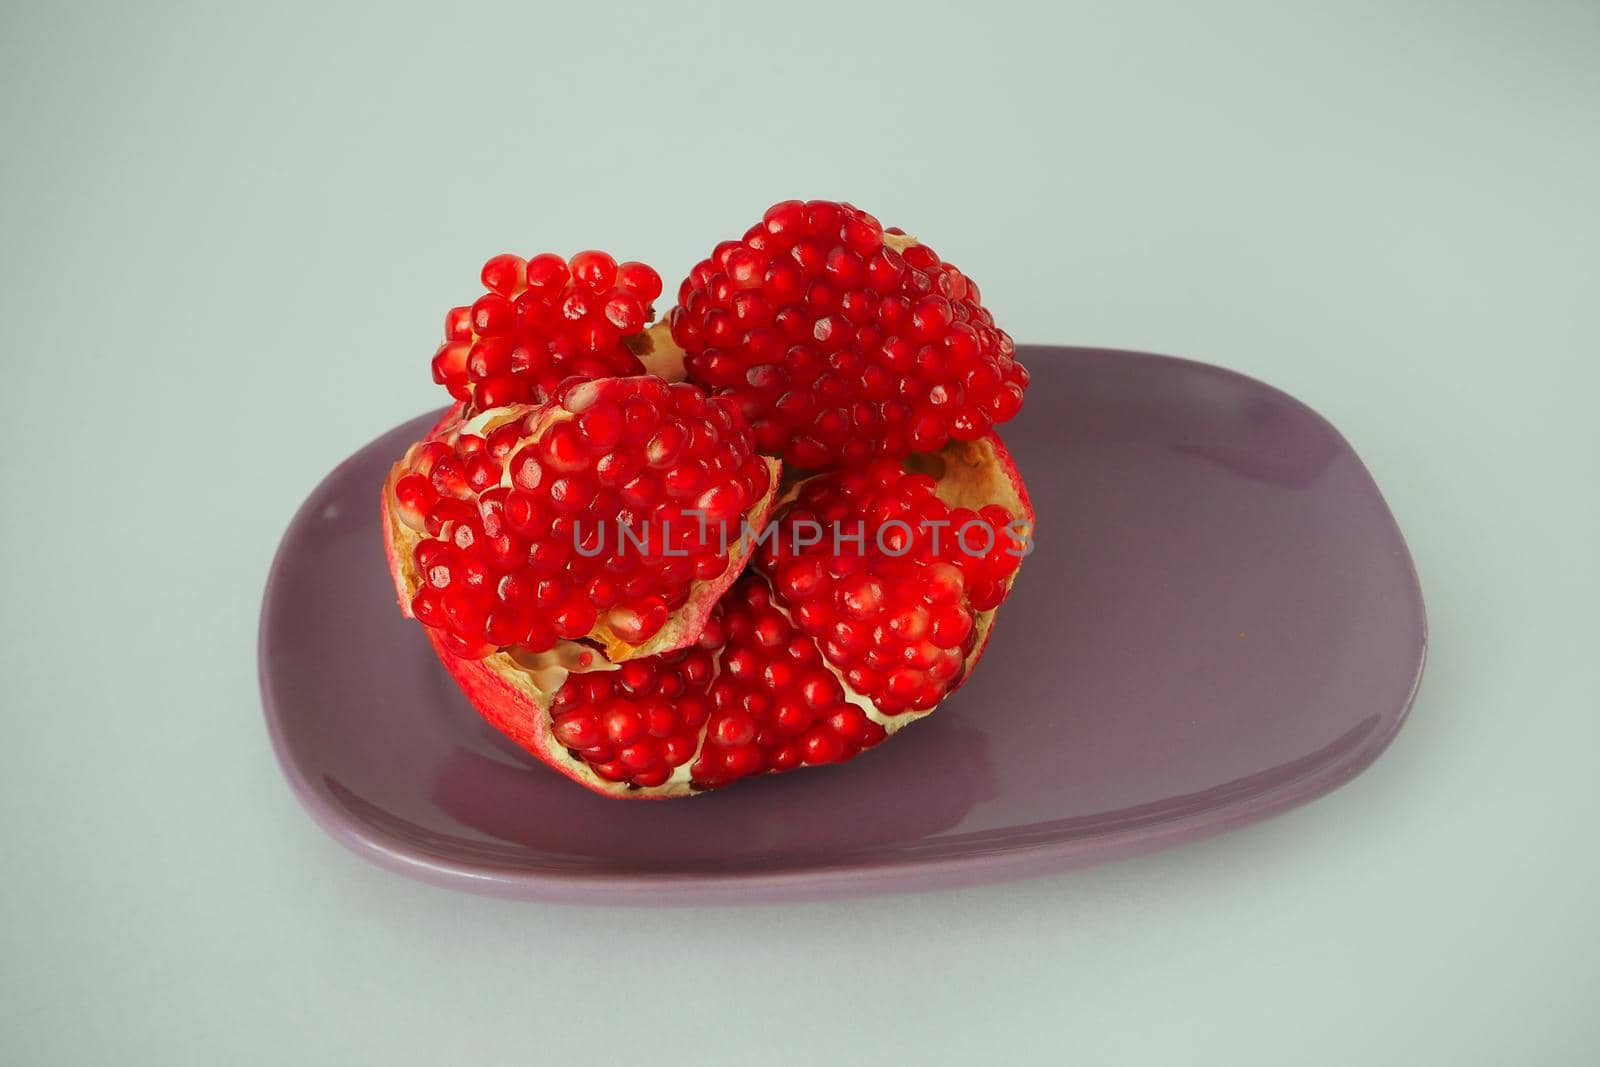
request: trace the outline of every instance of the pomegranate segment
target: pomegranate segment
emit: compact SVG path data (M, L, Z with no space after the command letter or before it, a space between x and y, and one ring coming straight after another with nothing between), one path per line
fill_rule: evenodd
M732 396L755 429L759 447L800 471L859 466L873 459L936 451L951 440L974 441L1018 413L1029 378L1007 333L996 327L975 283L929 248L847 203L786 201L774 206L738 241L725 241L690 272L668 317L674 342L684 350L687 375L720 395Z
M652 316L652 304L663 288L659 274L641 262L621 262L601 251L584 251L567 260L549 253L526 260L507 253L490 258L480 276L487 292L470 305L450 309L445 318L445 339L432 360L433 379L476 412L506 405L542 402L554 395L559 384L573 377L589 379L643 374L646 368L628 344L641 336Z
M825 664L815 641L799 630L774 602L764 578L750 573L724 599L726 642L719 659L719 673L711 689L711 712L703 746L690 771L695 788L715 788L758 773L790 771L801 766L844 761L885 739L887 731L846 694L836 675Z
M721 611L716 611L694 646L674 652L627 662L613 672L573 674L553 696L550 709L552 736L574 757L582 760L603 780L636 787L659 787L695 756L710 709L708 690L715 673L715 658L722 645Z
M864 470L817 475L799 484L776 514L775 535L764 543L757 565L769 575L779 604L793 617L796 627L817 641L825 657L853 691L867 697L886 715L930 710L964 679L979 638L978 619L1002 603L1030 542L1031 516L981 497L970 506L946 503L933 476L906 470L897 460L879 460Z
M539 653L567 640L592 639L616 662L692 643L718 595L736 577L750 549L744 526L762 523L776 487L777 463L754 453L751 431L729 400L709 398L697 386L642 376L565 384L551 404L497 408L455 425L413 448L393 479L393 507L398 520L412 531L410 581L401 589L415 618L437 631L453 654L472 660L509 647ZM669 621L685 622L686 633L673 633Z

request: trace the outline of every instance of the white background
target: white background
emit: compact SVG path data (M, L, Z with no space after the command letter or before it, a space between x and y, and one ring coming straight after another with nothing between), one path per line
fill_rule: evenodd
M544 5L530 0L494 9L440 2L424 13L265 4L79 7L7 2L0 14L0 639L0 1061L8 1064L347 1063L973 1063L1578 1064L1600 1059L1595 638L1600 280L1600 9L1592 3L1061 5ZM981 281L988 303L1018 339L1159 350L1232 366L1299 395L1338 425L1372 468L1413 548L1432 620L1432 659L1411 722L1372 770L1334 795L1262 826L1175 852L1019 885L808 906L658 911L539 906L461 896L378 871L335 846L298 808L271 757L256 693L253 641L262 582L279 534L301 498L336 461L388 427L441 402L426 367L445 306L469 296L488 253L603 247L676 275L787 196L845 197L919 234Z

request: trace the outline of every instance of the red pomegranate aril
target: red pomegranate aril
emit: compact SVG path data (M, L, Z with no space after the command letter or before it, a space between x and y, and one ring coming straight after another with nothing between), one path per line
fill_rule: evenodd
M738 712L732 712L714 721L711 737L720 745L731 746L741 746L751 743L756 737L756 725L749 716Z
M566 601L551 614L549 621L557 633L563 638L574 639L587 635L596 622L597 611L593 604L580 598L574 598Z
M621 748L618 754L619 762L631 770L648 775L652 770L657 769L662 761L662 750L658 742L651 738L646 737L634 743Z
M603 308L603 313L607 321L624 336L640 332L648 320L646 305L635 296L615 296L606 302Z
M436 628L442 627L445 622L437 593L434 589L425 587L416 596L410 604L415 618L424 625Z
M949 606L938 610L932 614L929 629L929 640L939 648L951 649L960 647L972 630L973 622L971 614L960 607Z
M472 341L472 310L470 306L458 306L450 309L447 313L445 321L445 336L446 342Z
M694 754L697 742L695 738L682 734L677 734L665 738L661 745L661 757L663 762L672 767L680 766L688 761Z
M844 610L853 617L859 619L875 618L881 611L883 604L883 589L882 584L867 576L857 576L839 586L840 603Z
M510 301L496 293L491 293L479 298L472 306L471 321L474 331L480 337L489 338L510 334L516 320L515 308Z
M626 261L617 267L617 284L633 293L638 299L647 305L662 294L662 279L654 269L643 263L635 261Z
M565 288L571 277L570 269L566 261L560 256L548 253L533 256L528 260L525 269L527 287L545 293L555 293Z
M470 395L467 383L467 363L471 347L466 341L456 341L440 346L433 358L431 368L434 381L447 386L453 396L460 400L468 399ZM470 318L471 309L466 310Z
M607 623L624 640L634 644L640 643L657 633L666 622L669 612L666 602L662 597L654 597L637 604L614 608L607 614Z
M953 604L959 602L964 590L964 581L961 569L953 564L944 562L932 563L925 571L925 579L927 586L926 599L932 604Z
M614 702L603 718L602 722L607 740L613 745L622 746L633 744L645 736L645 727L639 714L624 702L619 700Z
M504 297L511 297L524 287L526 263L522 258L511 254L502 254L493 257L486 262L481 272L481 280L486 288Z
M614 258L602 251L584 251L576 254L572 257L569 264L575 281L592 292L599 292L609 289L615 280L617 273L617 264Z
M605 735L596 714L585 712L554 720L553 731L558 741L569 748L586 749L596 747L605 741Z
M835 734L821 728L813 728L803 736L801 751L806 762L822 764L837 761L845 754L844 746L840 738Z
M598 307L595 294L579 287L566 292L559 305L559 315L571 325L568 340L577 336L575 329L596 314Z
M439 494L428 478L418 474L411 474L403 478L396 484L395 491L402 517L408 526L418 530L425 529L425 518L428 511L438 500Z

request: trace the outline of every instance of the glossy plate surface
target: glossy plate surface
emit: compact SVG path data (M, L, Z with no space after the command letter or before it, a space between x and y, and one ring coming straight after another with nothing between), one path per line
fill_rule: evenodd
M814 898L982 882L1053 871L1161 848L1243 825L1319 796L1360 773L1399 730L1420 678L1426 641L1422 600L1406 545L1372 479L1342 437L1316 413L1281 392L1228 371L1165 357L1079 348L1030 347L1020 354L1034 375L1024 413L1003 431L1037 505L1038 540L973 679L934 715L851 763L756 780L697 798L647 803L609 800L585 791L522 753L480 720L436 662L416 624L399 616L383 556L377 498L387 468L435 417L419 417L377 439L330 473L292 520L268 579L260 631L260 679L271 736L287 778L313 817L338 840L377 864L442 885L508 896L584 902L692 903Z

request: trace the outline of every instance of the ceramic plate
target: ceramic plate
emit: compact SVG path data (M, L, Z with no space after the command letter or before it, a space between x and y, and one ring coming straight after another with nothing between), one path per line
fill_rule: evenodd
M417 625L398 614L383 554L377 501L386 469L437 417L421 416L387 433L335 468L291 521L268 579L260 631L260 680L273 744L288 780L313 817L341 843L382 866L442 885L509 896L580 902L690 903L812 898L975 883L1054 871L1166 847L1240 826L1318 797L1361 772L1394 737L1416 692L1426 651L1423 604L1406 544L1370 475L1334 427L1290 396L1233 372L1167 357L1077 348L1028 347L1020 354L1034 375L1024 413L1004 432L1037 506L1038 540L973 679L932 716L851 763L750 781L705 796L653 804L612 800L589 793L525 755L482 722L435 661Z

